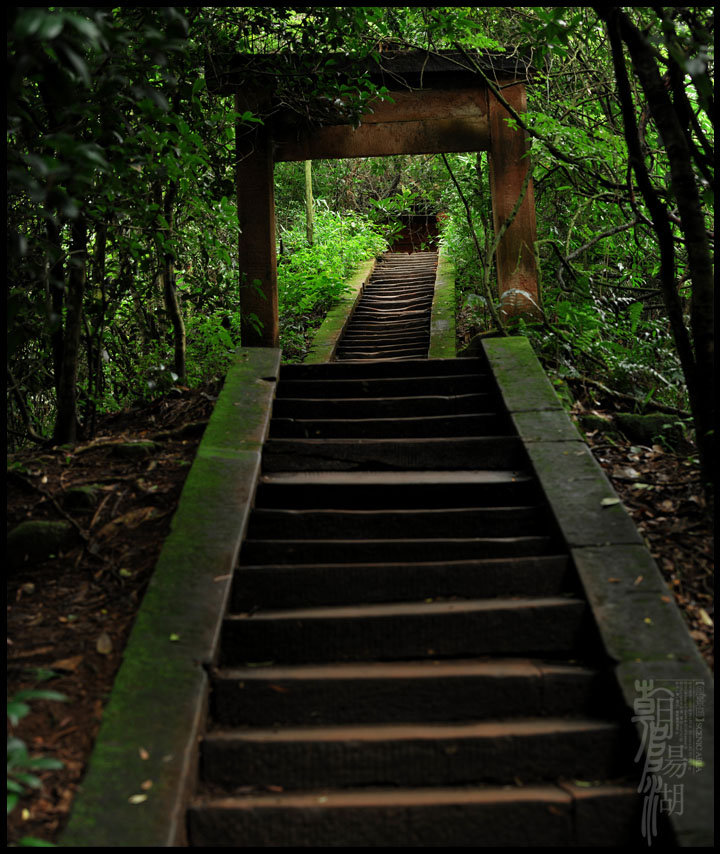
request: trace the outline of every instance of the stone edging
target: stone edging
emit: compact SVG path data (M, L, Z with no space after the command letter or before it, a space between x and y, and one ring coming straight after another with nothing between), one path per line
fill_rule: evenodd
M682 784L683 808L668 816L679 847L713 847L713 739L713 678L688 632L685 621L660 572L622 503L562 406L525 337L488 338L482 342L499 387L574 560L630 718L644 692L651 691L644 703L645 709L672 695L676 711L684 715L685 725L669 733L639 704L633 720L644 749L654 737L655 758L645 750L648 785L656 774L669 789ZM685 740L690 734L702 748L702 768L687 766L683 776L665 772L673 748L681 758Z
M371 276L375 267L377 259L373 258L362 263L355 274L347 281L346 287L337 304L329 312L314 336L310 351L304 360L304 364L314 364L328 362L333 359L341 336L347 323L351 317L362 295L365 285Z
M428 358L455 358L456 354L455 289L455 270L454 266L441 246L438 255L438 264L436 274L434 294L431 313L430 334L430 341Z
M207 667L212 663L231 580L254 495L263 443L267 433L280 361L279 349L248 348L237 351L182 491L181 498L126 647L84 780L78 790L68 825L61 839L60 847L177 847L185 844L185 812L187 799L196 784L198 739L204 724L208 686ZM145 801L131 803L131 797L145 795ZM150 779L152 787L144 791L140 784Z

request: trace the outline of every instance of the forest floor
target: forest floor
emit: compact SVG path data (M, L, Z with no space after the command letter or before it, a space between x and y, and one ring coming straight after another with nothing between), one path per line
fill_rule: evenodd
M49 559L22 563L8 571L8 697L29 689L51 689L66 695L67 702L33 700L28 714L8 732L26 743L31 756L51 757L62 761L63 769L37 772L41 785L27 794L8 817L8 843L17 844L24 836L57 842L66 822L78 784L82 778L129 632L170 524L185 480L218 391L218 385L191 390L179 389L142 407L103 417L94 440L77 446L24 451L8 457L8 531L26 519L64 520L71 523L76 542ZM670 453L660 446L646 447L608 441L605 435L590 433L587 441L638 526L686 618L691 635L711 668L713 664L713 534L711 513L705 504L698 468L690 456ZM139 456L124 456L123 446L139 440L152 441ZM601 401L586 401L575 405L577 415L587 406L600 415L611 414ZM75 487L90 486L86 506L78 506Z

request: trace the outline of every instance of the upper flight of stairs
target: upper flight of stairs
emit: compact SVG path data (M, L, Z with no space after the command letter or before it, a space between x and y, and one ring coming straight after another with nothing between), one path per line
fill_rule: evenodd
M201 785L188 811L188 837L193 846L614 846L639 844L641 821L632 738L621 725L616 697L598 652L594 625L568 552L483 360L398 359L282 367L262 470L212 674L209 726L200 746Z
M379 359L404 359L423 358L427 356L430 337L430 311L433 298L438 256L436 252L419 252L411 254L387 253L379 260L369 281L365 286L361 300L346 327L335 354L336 360Z

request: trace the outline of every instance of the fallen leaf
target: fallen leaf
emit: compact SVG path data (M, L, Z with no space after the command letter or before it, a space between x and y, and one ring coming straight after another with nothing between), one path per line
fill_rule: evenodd
M652 625L652 619L648 617L646 617L645 619L644 617L644 622L649 625Z
M637 577L634 582L634 586L638 586L643 580L644 576L641 575Z
M149 752L143 747L140 747L138 750L139 755L142 760L148 760L150 756Z
M146 794L138 794L131 796L128 800L130 804L136 805L142 803L146 801L148 797Z
M112 641L107 632L102 632L99 636L96 643L96 648L97 652L106 655L112 651L113 647Z
M140 787L145 791L151 789L153 785L153 781L149 779L143 782Z
M51 664L49 668L54 669L63 670L72 672L75 671L83 659L83 655L79 655L73 657L56 661Z
M620 498L604 498L601 502L601 506L606 507L615 505L620 504Z
M610 583L620 583L622 579L618 578L609 578L606 580Z
M703 623L711 627L714 625L713 621L708 614L704 608L699 608L699 614L700 618Z
M54 650L54 646L49 645L26 650L22 650L11 657L14 659L33 657L39 655L43 655Z

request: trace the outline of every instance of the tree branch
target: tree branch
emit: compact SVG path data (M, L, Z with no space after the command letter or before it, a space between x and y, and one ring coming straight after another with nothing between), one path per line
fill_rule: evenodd
M442 153L441 157L465 208L467 221L483 270L483 286L488 307L497 330L503 335L507 335L503 324L495 307L489 285L489 271L490 259L484 256L476 234L469 205L444 153ZM518 204L513 212L511 220L517 212ZM520 202L526 193L522 192ZM498 239L493 250L493 255L497 245ZM524 189L528 189L526 183ZM531 170L527 170L529 175Z

